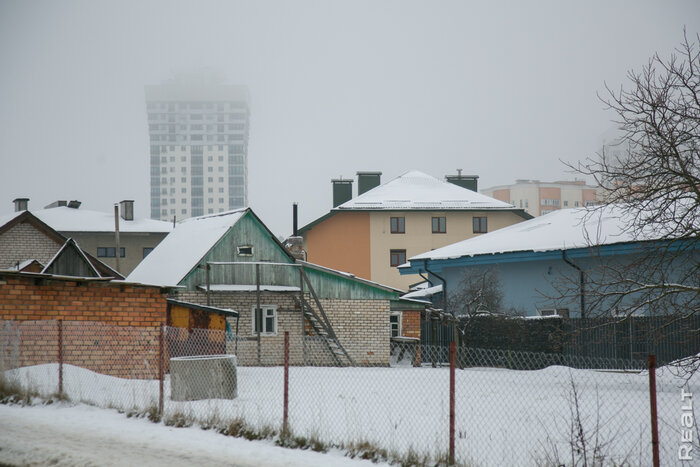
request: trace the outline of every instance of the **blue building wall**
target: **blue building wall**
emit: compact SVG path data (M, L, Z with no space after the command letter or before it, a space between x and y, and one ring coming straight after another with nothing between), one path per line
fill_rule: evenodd
M503 294L502 311L527 316L536 316L541 309L568 309L570 317L581 317L581 309L579 271L562 259L562 250L547 252L522 252L428 261L427 268L436 274L431 276L434 286L442 283L436 276L442 277L447 283L447 294L452 300L461 289L460 284L466 275L482 276L488 268L497 272ZM627 280L637 274L641 282L662 283L682 283L697 286L697 266L700 262L700 249L694 240L677 249L647 244L635 244L613 245L599 248L566 250L566 258L584 271L584 302L586 317L609 316L615 308L625 310L627 306L644 298L641 294L625 297L618 307L612 305L612 298L601 299L601 283L610 284L623 277ZM657 315L686 310L699 305L697 293L673 294L668 300L655 302L651 305L643 305L634 313L638 315ZM415 271L426 267L419 261L410 268ZM624 283L616 290L629 290L630 284ZM611 276L611 271L624 271L620 277ZM607 285L609 292L615 287ZM651 291L658 296L660 291ZM441 305L439 296L436 304Z

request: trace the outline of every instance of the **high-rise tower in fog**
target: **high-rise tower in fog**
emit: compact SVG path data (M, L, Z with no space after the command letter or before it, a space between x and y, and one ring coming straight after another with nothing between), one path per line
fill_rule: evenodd
M222 84L220 79L210 75L178 75L173 79L158 85L146 86L146 102L150 144L151 218L165 220L179 219L230 210L247 205L247 155L250 111L248 87Z

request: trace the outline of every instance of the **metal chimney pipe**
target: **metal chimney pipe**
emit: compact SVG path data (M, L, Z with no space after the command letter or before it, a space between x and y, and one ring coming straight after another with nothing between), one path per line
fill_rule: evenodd
M298 236L298 205L295 201L295 203L293 203L293 236Z
M115 232L115 237L116 249L115 253L116 265L116 271L121 273L120 268L120 249L119 226L119 204L114 204L114 210Z

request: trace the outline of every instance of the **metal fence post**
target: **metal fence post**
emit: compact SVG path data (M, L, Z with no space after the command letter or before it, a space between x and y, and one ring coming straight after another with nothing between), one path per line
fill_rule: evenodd
M164 334L164 325L159 325L159 339L158 362L159 384L159 393L158 412L161 417L163 413L164 399Z
M289 332L285 330L284 341L284 387L283 410L283 433L287 434L288 430L288 399L289 365Z
M657 410L656 385L655 370L655 355L649 355L648 359L649 375L649 389L650 399L651 421L652 442L653 458L653 467L659 467L660 463L659 450L658 427Z
M58 361L59 365L58 372L58 393L61 394L63 393L63 324L62 326L63 320L59 319L57 323L58 333Z
M450 367L450 391L449 424L449 461L450 465L454 465L455 461L455 359L456 347L455 342L451 342L450 345L449 355Z

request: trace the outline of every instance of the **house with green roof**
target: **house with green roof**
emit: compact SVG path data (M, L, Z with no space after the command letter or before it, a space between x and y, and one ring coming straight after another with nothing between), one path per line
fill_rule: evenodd
M187 219L179 223L173 230L136 268L125 280L131 282L176 287L171 296L182 301L233 310L239 315L227 317L227 328L231 336L227 352L236 353L240 364L278 365L282 363L284 335L287 330L290 336L290 356L292 364L389 365L392 313L401 313L403 307L414 313L415 304L399 300L400 290L357 277L350 274L296 259L290 254L252 210L246 208L227 212Z

